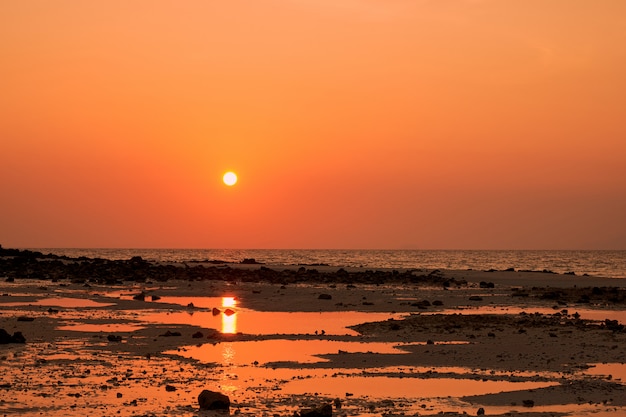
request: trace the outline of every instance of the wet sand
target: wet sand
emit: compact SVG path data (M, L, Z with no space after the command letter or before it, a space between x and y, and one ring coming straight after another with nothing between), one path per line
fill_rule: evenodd
M155 279L145 263L135 269L140 281L112 275L110 265L85 268L88 273L80 279L63 268L45 267L47 276L22 278L12 263L0 271L0 327L10 334L21 331L27 342L0 344L0 410L5 414L62 416L67 414L126 415L212 415L198 408L197 396L204 388L224 392L232 399L230 414L290 416L302 409L332 402L334 415L356 416L405 415L476 415L482 407L486 415L601 415L626 411L626 332L623 325L626 309L625 283L621 280L525 271L358 271L316 266L274 267L263 265L192 265L207 270L207 278L195 277ZM307 343L330 344L333 349L306 360L298 354ZM360 321L343 330L333 322L352 315ZM232 315L225 314L228 307L218 302L224 297L233 297ZM321 320L313 322L297 313L318 314ZM190 266L175 265L174 275Z

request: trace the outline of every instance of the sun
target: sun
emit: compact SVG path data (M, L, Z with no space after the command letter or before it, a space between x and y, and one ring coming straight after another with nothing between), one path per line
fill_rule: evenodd
M223 181L226 185L231 186L235 185L236 184L238 179L236 174L234 172L228 171L230 172L226 172L223 176Z

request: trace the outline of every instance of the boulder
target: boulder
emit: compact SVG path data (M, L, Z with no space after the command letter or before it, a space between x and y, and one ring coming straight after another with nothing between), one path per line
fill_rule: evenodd
M0 344L5 344L12 343L12 339L10 334L4 329L0 328Z
M219 392L212 391L208 390L203 390L198 397L198 402L201 410L229 410L230 406L230 401L229 397Z
M27 341L26 340L22 333L18 331L13 333L12 337L5 329L0 328L0 344L19 343L24 343Z

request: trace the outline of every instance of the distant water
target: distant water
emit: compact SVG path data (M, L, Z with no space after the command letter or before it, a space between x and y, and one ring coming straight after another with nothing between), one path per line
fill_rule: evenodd
M102 258L114 260L129 259L135 255L151 261L168 261L183 262L197 260L221 260L229 262L239 262L247 258L253 258L259 262L275 265L309 265L322 264L339 267L393 268L440 269L465 270L470 269L476 270L503 269L512 268L526 270L548 270L558 273L574 272L578 275L587 274L595 276L618 278L626 278L626 251L550 250L277 250L187 249L32 249L34 250L73 257L85 256L91 258Z

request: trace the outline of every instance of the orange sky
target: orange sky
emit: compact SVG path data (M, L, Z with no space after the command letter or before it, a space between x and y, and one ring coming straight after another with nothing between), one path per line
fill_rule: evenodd
M1 1L0 7L0 174L2 181L0 208L0 244L9 247L353 248L470 248L485 249L626 248L626 2L622 0L422 0L98 1ZM236 170L240 182L230 189L221 182L223 172Z

